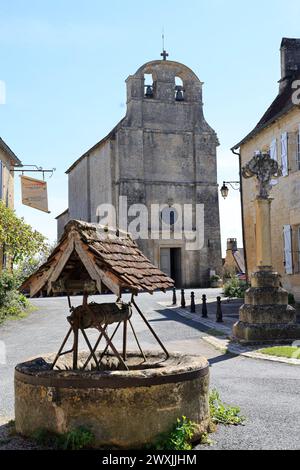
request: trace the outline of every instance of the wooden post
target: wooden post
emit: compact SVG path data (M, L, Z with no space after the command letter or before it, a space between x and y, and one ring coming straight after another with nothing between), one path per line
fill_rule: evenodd
M221 297L217 297L217 304L216 321L218 323L223 323L223 319L221 303Z
M185 294L184 289L181 289L181 307L184 308L186 307L185 296Z
M195 293L193 292L191 292L191 305L190 309L191 313L195 313L196 309L195 304Z
M172 303L173 305L177 305L176 289L174 286L173 291L173 296Z
M202 318L208 318L207 305L206 300L206 296L207 295L203 294L202 299Z

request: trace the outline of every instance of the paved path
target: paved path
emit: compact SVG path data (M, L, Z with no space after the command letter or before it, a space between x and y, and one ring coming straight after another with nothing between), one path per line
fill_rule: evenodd
M211 449L300 449L300 371L299 367L236 356L221 353L201 339L204 333L200 324L184 318L162 306L161 302L171 299L171 294L158 293L153 296L146 294L139 296L138 302L156 330L169 349L206 355L211 363L211 386L218 389L224 401L241 407L242 412L247 418L246 427L221 427L213 437L215 444ZM33 302L37 308L29 317L20 321L11 321L0 327L0 339L6 347L7 364L0 364L0 419L13 418L13 369L15 364L28 358L57 350L66 331L67 326L65 318L68 313L66 298L50 298L48 299L34 299ZM136 317L135 322L136 329L146 348L156 346L140 319ZM219 290L209 290L204 293L213 299L219 294ZM81 299L77 297L73 299L75 305L80 303ZM106 296L105 301L113 301L113 296ZM203 291L198 290L196 294L200 297Z

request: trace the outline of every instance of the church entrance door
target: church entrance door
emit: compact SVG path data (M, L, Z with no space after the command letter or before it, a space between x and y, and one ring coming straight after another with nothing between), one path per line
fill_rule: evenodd
M181 248L160 248L160 269L173 279L175 282L175 286L179 288L182 287L181 264Z

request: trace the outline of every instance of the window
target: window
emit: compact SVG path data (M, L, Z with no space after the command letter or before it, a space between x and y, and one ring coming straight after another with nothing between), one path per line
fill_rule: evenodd
M153 98L154 94L154 86L152 74L144 74L144 96L147 98Z
M185 97L185 91L183 86L183 82L181 78L179 77L175 77L175 100L179 102L182 101L184 101Z
M161 212L161 218L164 223L165 224L170 226L173 227L178 218L178 214L175 208L169 207L165 207Z
M288 176L288 171L289 173L288 166L288 134L289 133L285 132L281 135L281 158L282 172L282 176Z

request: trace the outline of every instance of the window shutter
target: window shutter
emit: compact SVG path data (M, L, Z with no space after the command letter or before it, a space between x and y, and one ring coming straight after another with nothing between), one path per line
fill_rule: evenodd
M272 140L270 147L270 154L271 158L277 161L277 142L276 138Z
M292 233L291 226L286 224L283 228L284 242L284 254L285 270L286 274L293 274L293 270L292 249Z
M0 161L0 199L4 198L3 197L3 164L1 160Z
M288 133L286 132L281 135L281 157L282 171L282 175L284 176L288 176Z

